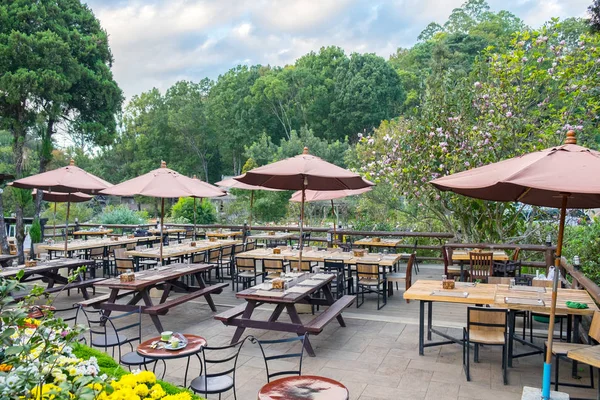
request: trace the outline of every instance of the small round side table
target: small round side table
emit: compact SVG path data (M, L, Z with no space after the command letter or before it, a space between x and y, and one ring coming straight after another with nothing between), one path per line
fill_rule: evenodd
M318 376L305 375L303 376L290 376L271 381L262 387L258 394L258 400L273 400L277 399L294 400L349 400L349 390L341 383L329 378Z

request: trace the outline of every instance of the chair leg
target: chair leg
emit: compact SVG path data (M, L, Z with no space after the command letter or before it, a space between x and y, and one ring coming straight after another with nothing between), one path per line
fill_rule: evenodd
M474 348L474 361L475 363L479 363L479 344L477 343L475 343Z
M503 381L504 385L508 385L507 374L507 348L506 344L502 346L502 363L503 377ZM504 343L508 343L507 341Z
M554 390L557 391L558 391L559 381L559 357L560 356L556 355L555 360L555 379Z

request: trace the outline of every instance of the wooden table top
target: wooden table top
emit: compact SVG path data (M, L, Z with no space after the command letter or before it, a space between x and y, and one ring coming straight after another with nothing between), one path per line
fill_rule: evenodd
M457 287L452 290L443 290L441 280L428 280L418 279L404 294L404 298L411 300L420 300L444 302L462 303L467 304L494 304L495 300L496 284L476 284L475 286L467 285L460 285L457 282ZM469 293L464 297L455 297L462 293Z
M223 238L239 236L243 235L243 231L221 231L223 232L215 231L207 231L206 234L207 237L219 237Z
M121 282L119 277L108 279L94 284L94 286L100 286L107 287L111 289L121 289L138 291L147 287L152 286L165 281L176 279L183 276L205 271L214 268L214 265L206 264L197 264L176 263L156 268L135 273L135 280L130 282Z
M235 240L221 240L213 242L206 240L196 240L196 246L192 246L188 243L177 245L163 246L163 258L184 256L229 245L233 245L241 243L241 241ZM146 258L160 258L160 247L156 247L140 250L131 250L126 252L127 256Z
M160 336L145 341L138 345L136 350L139 355L143 357L155 359L171 359L185 357L198 353L207 343L206 339L200 336L191 334L182 334L189 341L185 348L178 350L172 350L152 348L153 343L162 341Z
M380 241L375 241L374 238L363 238L363 239L353 242L353 245L362 246L385 247L395 247L401 243L401 239L391 239L381 238Z
M108 229L104 230L84 230L76 231L72 234L75 235L98 236L106 235L111 233L114 231L111 229Z
M323 250L305 250L303 253L303 260L321 262L325 260L340 260L347 264L366 263L372 263L387 267L392 266L403 258L407 258L410 254L398 253L383 254L381 253L371 253L361 257L356 257L350 252L334 252ZM299 250L282 250L280 254L273 254L273 249L257 249L237 254L236 256L259 259L272 259L299 260Z
M0 277L11 277L16 275L21 269L27 274L31 274L40 273L56 269L67 268L75 268L81 266L94 264L94 260L85 260L70 258L61 258L38 263L36 266L30 267L25 267L25 265L21 265L14 267L5 268L0 270Z
M185 233L186 231L186 229L180 228L170 228L166 229L163 229L163 234L180 233ZM160 235L160 229L153 228L148 230L151 233L155 235Z
M247 238L250 238L248 239L265 240L283 240L292 238L295 234L287 232L275 232L275 234L262 233L260 234L253 234Z
M261 388L258 394L258 400L279 400L283 399L288 400L347 400L349 397L349 391L342 383L326 377L306 375L300 376L290 376L274 380L268 383Z
M248 300L253 300L268 303L280 303L293 304L310 295L316 292L333 280L335 276L332 274L305 274L307 277L305 281L297 283L295 286L289 288L287 293L281 297L283 290L277 289L263 289L263 284L262 283L248 289L241 291L236 294L236 297ZM301 288L306 291L296 293L294 287ZM316 279L317 275L326 279ZM314 285L307 285L307 283L314 283ZM269 295L270 292L272 296Z
M101 247L112 246L116 246L131 243L136 243L140 241L156 240L158 238L154 236L149 236L145 237L140 237L128 238L118 237L118 240L104 239L103 238L86 240L80 239L74 240L68 243L68 251L84 250ZM40 248L50 251L64 251L64 242L58 242L50 245L48 244L41 245Z
M568 351L567 356L568 358L593 366L591 367L600 368L600 345L596 345L594 346L585 346L579 349L572 350Z
M470 259L468 251L458 250L452 252L452 261L469 261ZM493 261L505 261L509 260L509 258L505 251L495 250L493 252ZM485 250L481 252L486 252Z

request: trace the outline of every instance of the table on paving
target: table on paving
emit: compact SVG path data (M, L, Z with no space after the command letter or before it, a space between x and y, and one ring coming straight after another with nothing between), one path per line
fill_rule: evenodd
M243 232L241 231L207 231L206 233L206 237L208 238L213 237L218 238L222 238L224 239L232 237L234 238L238 236L243 236Z
M470 263L470 257L468 251L460 250L456 250L452 252L452 263L458 263L460 267L460 272L461 280L464 281L464 265ZM482 252L493 252L493 261L508 261L509 259L508 255L504 251L494 250L482 250Z
M16 267L11 267L0 270L0 278L14 278L22 270L24 274L20 282L25 282L37 280L41 277L47 282L46 290L51 289L57 289L56 292L63 286L69 284L68 277L60 275L58 271L62 269L67 269L67 275L70 275L71 271L83 266L89 266L95 263L90 260L84 260L68 258L61 258L38 263L36 266L27 267L23 264ZM86 287L79 287L85 300L89 298ZM85 280L85 276L81 273L73 283L82 282ZM95 269L91 269L92 276L94 276Z
M304 282L316 283L307 287L300 282L295 287L308 288L303 292L295 292L292 286L285 294L282 290L273 289L269 290L262 289L263 283L237 293L235 297L246 300L246 306L241 316L224 320L215 315L215 319L219 319L226 325L232 325L237 327L230 344L238 343L246 328L262 329L266 330L296 333L300 336L308 331L307 324L303 324L297 312L296 305L301 304L332 306L335 302L331 289L331 283L334 278L334 274L306 274L307 278ZM276 307L267 321L252 319L253 311L262 304L272 304ZM307 336L304 342L306 351L311 356L315 355L314 351ZM292 323L280 322L279 318L284 309L288 314ZM336 318L341 327L346 327L345 323L340 313ZM324 298L317 298L310 296L320 291L324 294ZM311 279L317 275L328 275L326 279Z
M113 230L111 229L108 229L104 230L86 230L76 231L72 234L75 236L84 236L85 239L89 236L102 236L107 235L113 232Z
M288 240L292 238L293 238L294 234L293 233L285 232L276 232L273 234L264 233L262 234L253 234L250 236L248 236L248 239L260 240L271 241L277 241Z
M343 384L335 380L326 377L307 375L301 376L292 376L276 379L264 385L260 390L258 394L258 400L277 400L281 399L294 400L349 400L349 391Z
M165 314L167 310L161 311L160 313L148 312L154 305L150 295L150 289L160 287L163 291L158 305L180 304L179 298L169 299L170 292L176 292L187 293L182 298L193 294L198 291L207 292L202 294L212 311L217 311L210 293L220 293L224 284L219 285L207 286L203 278L202 273L214 268L214 265L206 264L192 264L176 263L150 270L135 273L135 280L130 282L123 282L118 278L107 279L94 285L100 287L106 287L110 289L110 294L107 300L93 305L94 307L106 310L106 315L110 315L110 311L131 311L139 309L137 305L142 300L144 304L141 308L142 312L149 314L158 332L163 332L163 327L157 314ZM116 303L120 291L133 292L133 298L125 304ZM179 279L190 274L196 278L198 286L192 286L184 283Z
M186 229L180 228L169 228L167 229L163 229L163 236L168 236L175 235L176 233L178 243L181 243L182 237L182 233L184 238L185 237L186 231ZM152 228L153 229L149 229L149 232L154 235L158 237L160 237L161 232L160 229Z
M69 242L67 250L69 254L78 251L88 251L95 248L106 248L112 246L124 246L128 244L133 243L152 241L156 240L157 238L153 236L149 236L145 237L120 237L116 240L108 238L94 239L84 240L80 239ZM64 252L64 242L58 242L53 244L45 244L40 246L40 249L44 249L51 255L55 252Z
M390 239L382 238L378 241L374 238L364 238L357 241L353 242L353 245L358 246L362 246L371 248L376 247L394 248L401 243L401 239Z
M208 240L197 240L195 246L193 246L189 243L177 245L163 246L163 258L178 258L182 261L192 255L198 253L226 246L238 244L242 242L238 240L221 240L212 242ZM135 259L136 266L139 266L139 259L160 259L160 248L156 247L140 250L135 250L127 251L126 254Z

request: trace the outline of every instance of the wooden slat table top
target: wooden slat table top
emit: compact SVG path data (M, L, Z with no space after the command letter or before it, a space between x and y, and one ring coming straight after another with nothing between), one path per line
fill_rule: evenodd
M474 286L461 286L451 290L446 290L450 293L468 292L468 297L455 297L451 295L447 296L439 295L431 295L435 291L440 291L444 292L441 281L425 280L420 279L413 283L412 285L404 294L404 299L455 303L472 304L494 304L496 296L497 285L491 284L478 284Z
M452 256L452 260L455 261L470 261L469 252L460 250L456 250L458 251L453 251ZM493 253L493 260L496 261L505 261L509 260L509 258L505 251L494 250ZM483 251L481 252L485 252L487 251Z
M186 229L180 228L170 228L166 229L163 229L163 234L180 233L185 233L186 231ZM154 229L149 229L149 232L155 235L160 235L160 229L152 228Z
M74 232L73 235L77 235L94 236L101 236L109 234L113 232L113 230L111 229L107 229L105 230L101 230L89 231L83 230Z
M131 282L121 282L119 277L104 280L93 285L107 287L111 289L121 289L138 291L146 287L155 285L164 281L176 279L183 276L205 271L214 268L214 265L206 264L197 264L176 263L166 266L156 268L158 269L147 270L135 273L135 280Z
M567 356L569 358L592 366L600 369L600 345L593 346L583 347L579 349L568 351Z
M265 240L283 240L292 238L294 235L293 233L279 232L275 232L275 234L271 235L267 233L259 234L254 234L248 237L248 239Z
M401 243L401 239L389 239L381 238L380 241L376 241L372 238L363 238L363 239L353 242L353 245L363 246L384 247L395 247Z
M206 234L207 237L214 237L225 238L229 237L242 236L244 232L240 231L224 231L220 232L216 231L207 231Z
M360 257L355 257L353 253L345 252L316 251L311 250L303 252L303 260L308 261L322 262L325 260L340 260L347 264L366 263L373 263L382 266L392 266L403 258L407 258L410 254L398 253L385 254L379 253L373 253ZM282 250L280 254L273 254L272 249L256 249L250 251L237 254L236 257L240 257L253 258L258 260L263 259L272 259L299 260L299 250Z
M56 269L65 268L74 268L87 265L94 265L94 260L85 260L70 258L62 258L60 259L51 260L44 262L39 262L38 265L31 267L25 267L25 265L20 265L16 267L11 267L0 270L0 277L5 278L15 276L20 270L24 270L26 274L31 274L40 273Z
M267 303L275 303L294 304L306 297L318 291L323 287L330 283L334 279L334 275L332 273L328 279L318 280L319 284L312 286L311 285L309 290L303 293L299 293L291 292L282 297L270 297L256 294L257 289L251 288L239 292L235 295L238 298L257 301ZM308 276L307 280L316 274L307 274Z
M523 310L544 313L549 313L551 304L552 292L552 288L547 288L545 292L535 292L511 290L508 285L497 284L495 307ZM557 297L556 314L590 315L599 309L589 294L586 290L570 289L566 289L558 288ZM520 299L537 299L541 298L544 302L544 305L538 305L511 303L506 305L505 297ZM573 301L588 304L588 309L573 309L566 306L566 301Z
M214 242L211 242L207 240L196 240L196 246L192 246L188 243L179 245L172 245L163 247L163 257L177 257L196 253L229 245L234 245L242 242L238 240L222 240ZM127 256L146 258L160 258L160 247L154 247L149 249L137 250L131 250L126 252Z
M154 236L148 236L146 237L141 237L127 238L119 237L119 239L115 241L110 239L105 239L75 240L69 243L68 244L68 251L84 250L101 247L122 245L130 243L136 243L140 241L152 241L158 238ZM50 251L64 251L64 242L59 242L49 245L41 245L40 248Z

